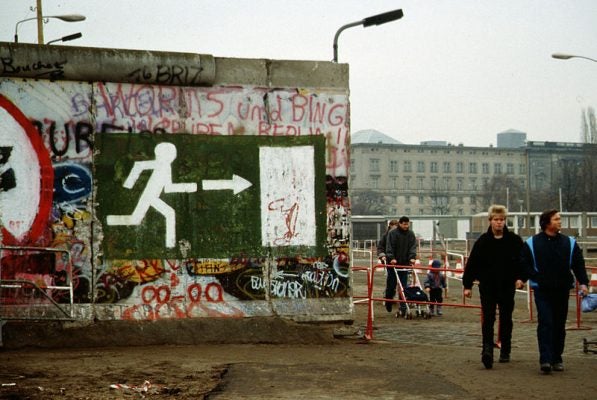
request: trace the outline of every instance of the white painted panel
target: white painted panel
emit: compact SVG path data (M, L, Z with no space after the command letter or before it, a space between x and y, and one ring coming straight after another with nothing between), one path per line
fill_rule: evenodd
M315 195L314 186L315 182L314 151L313 146L299 146L295 147L261 147L259 152L260 162L261 214L262 246L293 246L304 245L311 246L315 245L316 230L315 217Z

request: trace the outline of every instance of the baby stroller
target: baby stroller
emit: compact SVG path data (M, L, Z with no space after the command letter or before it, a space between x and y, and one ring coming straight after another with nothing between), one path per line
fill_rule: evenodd
M431 318L431 313L428 304L420 304L420 302L429 302L429 299L421 284L418 275L414 269L401 268L401 271L407 271L408 273L407 285L405 288L399 278L397 268L394 269L397 279L397 288L399 299L404 300L406 307L399 310L396 314L397 318L402 317L409 319L413 319L413 317L421 317L425 319Z

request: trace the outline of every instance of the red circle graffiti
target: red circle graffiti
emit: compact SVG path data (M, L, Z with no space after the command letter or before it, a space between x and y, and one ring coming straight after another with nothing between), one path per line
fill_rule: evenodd
M30 228L28 233L20 240L14 237L9 231L2 227L2 243L8 245L14 245L35 244L38 242L48 224L52 205L53 195L53 187L54 173L49 153L45 147L41 138L33 124L28 119L9 99L0 94L0 107L4 108L8 113L24 130L30 143L36 154L39 162L41 182L40 183L40 200L38 211ZM46 243L37 243L37 244L46 245Z
M202 288L200 284L196 283L194 283L188 287L187 291L189 298L193 304L194 303L199 302L201 297L202 292Z
M154 288L150 286L147 286L142 289L141 296L144 303L147 304L151 303L156 297L156 292ZM147 297L147 294L151 295L149 296L151 297Z
M208 301L213 302L221 302L223 301L222 290L221 286L218 284L213 282L206 285L205 296ZM217 295L215 299L212 297L210 293L212 288L213 288L217 291Z

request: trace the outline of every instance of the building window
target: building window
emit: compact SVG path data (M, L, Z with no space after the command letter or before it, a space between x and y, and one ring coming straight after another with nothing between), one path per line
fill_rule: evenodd
M433 173L437 173L438 171L438 163L434 161L430 163L430 172Z
M437 180L439 179L436 177L431 177L431 188L435 190L438 189Z
M449 162L443 162L443 172L446 173L451 173L451 163Z
M494 163L494 174L498 175L502 173L502 167L501 163Z
M423 190L423 188L424 178L422 177L417 177L417 189L419 190Z
M417 164L417 172L420 173L424 173L425 171L425 165L424 161L418 161Z
M423 215L425 214L425 210L422 208L420 208L419 211L419 215Z
M411 200L411 196L407 196L409 195L405 196L405 204L410 204Z
M404 189L406 190L410 190L410 185L411 177L409 176L405 177L404 178Z
M526 175L526 165L521 163L519 166L519 174L522 175Z
M412 172L412 170L411 161L407 161L409 160L405 161L404 162L404 172Z
M462 196L458 196L457 199L457 203L460 204L464 204L464 200Z
M370 176L370 188L374 189L378 189L379 187L379 177L377 176Z
M469 165L469 173L474 174L478 173L477 172L477 163L475 162L470 162Z
M463 182L464 182L463 178L458 178L457 181L457 189L458 191L462 191L463 189Z
M482 163L482 173L485 174L489 174L489 163Z
M379 159L370 159L370 172L378 172L380 171L379 166Z
M451 177L444 177L443 180L443 189L447 191L448 190L450 190Z
M418 203L420 204L424 204L424 196L419 196L418 199Z
M507 166L507 172L505 172L509 175L513 175L514 173L514 164L510 163L508 163Z
M392 189L398 189L398 178L396 177L391 177L392 185Z
M394 173L398 173L398 161L394 160L391 160L390 163L390 172Z
M405 207L405 214L410 215L411 213L411 208L407 207L406 209Z
M470 178L470 190L476 191L478 189L477 184L477 179L475 178Z
M464 171L464 163L462 162L457 162L456 165L456 173L463 173Z

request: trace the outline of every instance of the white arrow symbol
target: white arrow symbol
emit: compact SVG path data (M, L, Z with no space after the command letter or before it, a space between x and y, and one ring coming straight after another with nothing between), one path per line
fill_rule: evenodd
M237 195L236 194L252 186L252 183L241 177L234 174L233 175L231 180L202 180L202 190L233 190L233 194Z

